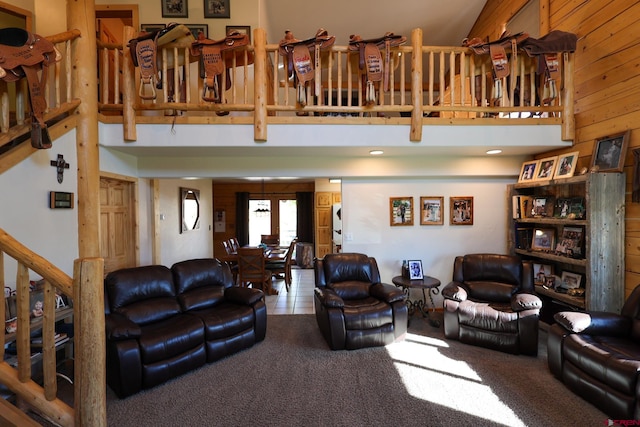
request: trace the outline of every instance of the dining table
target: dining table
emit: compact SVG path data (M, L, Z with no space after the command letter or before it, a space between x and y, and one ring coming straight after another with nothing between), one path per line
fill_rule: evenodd
M265 269L268 270L270 263L279 263L284 262L289 249L288 247L270 246L265 247L263 246L256 246L246 245L247 248L255 248L260 247L264 249L265 265ZM237 252L230 252L217 258L230 265L237 265L238 261L238 256ZM272 288L265 291L269 295L277 295L278 291Z

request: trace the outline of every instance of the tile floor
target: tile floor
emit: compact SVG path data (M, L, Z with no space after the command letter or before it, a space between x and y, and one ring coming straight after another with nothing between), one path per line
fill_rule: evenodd
M273 284L274 288L278 290L278 295L265 296L266 301L267 311L268 315L291 314L314 314L313 294L315 285L313 269L301 269L294 267L292 270L292 284L288 293L283 279L274 279Z

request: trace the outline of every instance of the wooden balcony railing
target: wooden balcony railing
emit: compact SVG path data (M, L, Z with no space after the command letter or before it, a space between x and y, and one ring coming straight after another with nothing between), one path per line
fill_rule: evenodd
M47 106L44 119L51 126L69 116L71 112L77 108L80 102L72 96L71 71L73 56L72 41L81 35L78 30L73 30L45 38L54 43L62 56L62 60L56 63L50 68L44 89ZM27 136L30 132L30 125L28 95L26 78L13 82L6 82L0 79L0 149L15 141Z
M146 101L140 97L140 85L128 51L119 46L102 45L100 111L105 115L122 110L126 140L135 140L135 123L254 123L254 140L267 141L267 125L276 123L405 124L409 127L409 140L421 141L422 126L432 124L468 125L472 124L495 125L520 124L524 121L539 124L562 124L562 139L573 140L573 54L560 55L562 75L557 96L543 102L543 86L535 72L535 60L523 53L509 58L510 77L500 80L501 96L496 95L489 56L476 56L468 47L422 46L422 30L414 29L407 43L393 50L389 91L379 91L375 105L365 106L357 53L350 52L347 46L334 46L321 56L320 93L316 93L314 82L307 86L307 105L297 105L293 84L286 74L286 64L278 52L278 44L267 44L265 31L257 28L253 34L253 45L246 47L245 55L252 53L255 59L252 66L229 64L232 87L224 93L221 104L202 101L202 81L199 77L197 57L173 70L166 65L177 63L176 57L188 57L188 46L173 45L164 48L158 54L162 80L156 99ZM123 81L109 76L121 63ZM124 30L127 40L136 36L130 27Z

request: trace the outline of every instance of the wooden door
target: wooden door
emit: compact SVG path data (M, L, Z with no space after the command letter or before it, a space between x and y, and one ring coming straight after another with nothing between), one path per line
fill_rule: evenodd
M135 216L135 183L130 181L112 178L100 177L100 224L101 254L104 259L105 274L118 269L136 266L136 250L135 237L137 233L134 220Z

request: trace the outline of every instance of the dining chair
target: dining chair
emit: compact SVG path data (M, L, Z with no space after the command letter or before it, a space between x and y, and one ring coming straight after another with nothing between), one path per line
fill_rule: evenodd
M292 282L292 274L291 269L294 262L293 257L293 253L298 239L293 239L288 248L283 261L266 262L267 267L274 275L279 274L284 275L285 287L288 293L290 289Z
M238 249L237 253L238 267L238 282L239 286L248 286L259 287L266 295L274 295L278 293L272 286L272 272L266 268L265 255L263 248L247 248L243 247Z
M235 237L233 237L229 239L228 242L233 252L237 252L238 248L240 247L238 239Z
M279 246L280 242L279 237L278 235L266 235L262 234L261 237L261 243L262 243L268 246Z
M237 283L238 275L238 264L237 260L226 258L224 261L229 267L233 275L234 283ZM222 245L227 257L233 257L236 255L236 251L232 249L229 241L223 240Z

